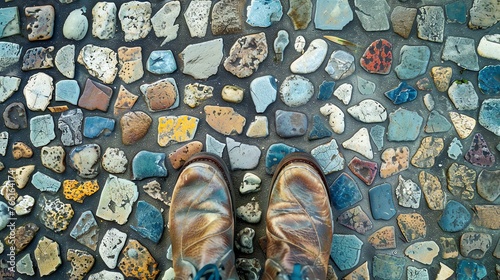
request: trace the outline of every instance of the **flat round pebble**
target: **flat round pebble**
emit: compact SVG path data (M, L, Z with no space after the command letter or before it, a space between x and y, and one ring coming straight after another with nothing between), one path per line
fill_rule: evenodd
M95 144L87 144L79 146L72 149L69 154L69 164L77 173L81 177L90 179L95 178L98 174L98 167L97 165L101 155L101 150L99 145Z
M288 138L300 136L304 135L307 131L308 122L305 114L298 112L279 110L275 111L275 118L276 132L280 137L284 138Z
M287 106L292 107L297 107L306 104L310 100L314 93L314 88L312 83L306 78L301 76L295 75L291 75L286 78L283 82L280 87L280 98Z
M231 170L250 170L255 168L258 164L261 154L261 152L258 146L238 142L231 138L226 137L226 143L228 151Z
M85 7L78 9L74 10L69 14L64 23L63 28L63 34L65 38L75 40L82 40L85 36L88 30L88 21L85 15L86 11Z

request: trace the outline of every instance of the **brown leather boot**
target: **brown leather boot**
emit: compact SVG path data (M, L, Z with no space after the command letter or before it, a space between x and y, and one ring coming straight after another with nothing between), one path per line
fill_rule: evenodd
M324 280L326 277L333 235L332 212L326 187L326 180L320 167L310 155L303 153L294 153L285 157L278 166L273 179L266 220L267 246L266 254L267 258L264 271L263 279L317 279Z
M214 155L206 153L200 153L187 160L179 176L173 192L169 216L169 225L173 257L173 267L176 275L175 279L194 279L202 274L220 274L214 279L237 279L233 246L234 242L234 218L230 191L231 183L228 170L222 159Z

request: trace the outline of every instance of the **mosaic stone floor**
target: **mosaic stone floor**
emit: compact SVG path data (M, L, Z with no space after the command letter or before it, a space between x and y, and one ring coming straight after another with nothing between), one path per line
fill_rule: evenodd
M170 195L186 155L202 151L218 152L232 169L235 212L240 279L255 279L256 261L263 267L265 255L258 242L265 236L265 215L273 167L284 154L298 149L312 153L326 172L335 222L330 279L500 279L500 225L500 173L498 161L500 146L500 25L500 2L493 0L442 1L348 0L258 0L110 2L59 0L26 2L15 0L0 3L0 108L4 121L0 130L1 178L0 226L2 279L61 278L82 279L170 279L168 216Z

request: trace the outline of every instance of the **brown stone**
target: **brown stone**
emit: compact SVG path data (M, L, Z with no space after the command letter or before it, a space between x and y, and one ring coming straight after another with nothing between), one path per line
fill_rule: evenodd
M444 139L430 136L423 138L421 142L420 146L414 156L412 157L411 162L412 165L419 168L429 168L433 167L435 162L435 158L440 154L444 147Z
M124 114L120 120L120 124L122 133L122 141L124 145L131 145L137 142L143 138L147 133L151 125L152 121L151 117L145 113L141 111L132 111Z
M465 200L471 200L474 196L475 192L473 186L475 185L476 175L476 171L464 165L460 165L456 163L454 163L448 168L447 175L448 189L452 194L461 198Z
M25 71L40 69L45 69L54 67L52 54L50 53L54 51L54 47L51 46L46 48L42 47L37 47L28 49L23 57L23 61L22 70Z
M63 183L63 192L66 199L76 201L74 202L83 203L85 198L95 193L99 190L99 185L97 180L81 182L79 182L76 180L64 180Z
M378 172L378 164L375 162L362 160L355 156L349 163L348 166L352 173L362 180L366 185L370 186L373 182L375 179Z
M474 207L475 217L474 221L477 226L485 227L486 228L495 230L500 229L500 217L500 205L475 205Z
M381 155L382 163L380 169L380 174L381 178L387 178L400 172L404 170L408 169L409 163L409 151L408 147L404 147L390 148L383 151Z
M158 200L162 202L166 205L170 207L171 203L171 197L168 196L168 192L166 191L162 191L160 183L156 180L154 180L143 186L144 193L145 192L146 193L154 199Z
M245 117L235 112L233 108L229 107L214 106L206 105L204 109L206 117L206 122L215 130L220 133L224 135L230 135L241 134L246 121Z
M59 113L64 112L70 109L69 108L67 105L62 105L60 106L49 106L48 108L51 113Z
M436 66L431 69L431 75L434 81L436 87L438 91L442 92L446 92L448 89L451 80L452 74L452 69L453 68L449 67Z
M397 219L398 225L401 231L407 242L411 242L418 239L425 238L426 234L426 223L422 215L418 213L412 213L408 214L402 214L398 215Z
M20 102L14 102L8 105L7 105L3 113L3 117L4 121L6 127L12 129L23 129L28 127L27 123L27 119L26 110L24 104Z
M198 141L193 141L177 149L168 155L168 157L174 169L178 169L182 167L187 160L193 155L202 151L203 147L202 143Z
M98 82L87 79L83 92L78 102L78 106L85 109L90 110L95 110L97 109L101 111L106 112L108 108L111 97L113 92L112 88Z
M12 246L15 248L15 252L18 253L25 249L30 243L33 240L39 229L39 228L36 224L32 223L28 223L15 229L15 236L13 240L9 238L9 235L6 236L4 241L6 245Z
M231 48L229 55L224 62L224 68L231 73L239 78L243 78L251 76L258 68L259 64L267 57L268 49L265 33L261 32L261 33L247 35L238 39Z
M92 255L85 251L74 249L68 249L67 254L67 260L71 262L71 270L67 273L70 279L80 280L84 278L90 270L94 264L95 259Z
M394 32L402 37L406 39L408 38L411 32L415 19L417 12L417 8L408 8L400 6L396 6L393 11L390 18Z
M53 34L54 25L55 13L53 6L49 5L40 6L26 7L25 12L27 22L28 40L30 41L47 40L51 38Z
M173 78L165 78L167 79L160 80L152 84L146 84L141 86L140 88L144 96L146 102L150 111L155 112L170 109L176 104L176 102L179 97L177 86Z
M449 237L440 237L440 242L443 249L442 254L443 259L457 258L458 256L458 250L456 242L454 238Z
M396 247L395 230L394 226L386 226L378 230L369 236L368 241L375 249L395 249Z
M212 11L211 30L213 35L218 36L216 35L233 34L239 33L243 30L244 20L242 15L244 14L244 8L246 1L242 0L222 0L214 4Z
M445 203L445 195L442 189L442 187L438 177L424 171L421 171L419 175L419 181L427 203L428 207L432 210L443 210Z
M134 82L142 78L144 74L143 66L142 61L142 47L130 47L132 48L124 47L119 47L118 50L118 60L120 69L118 73L119 77L127 84Z
M13 145L12 150L13 158L17 160L17 159L24 158L31 158L33 155L33 150L26 144L22 142L15 142Z
M114 115L119 115L128 112L133 106L136 102L138 98L138 96L134 94L129 91L122 85L120 85L120 87L117 98L114 105Z
M146 248L136 240L132 239L129 239L128 243L122 251L123 256L119 263L119 268L122 273L127 277L132 277L140 279L148 280L150 279L154 280L159 272L158 264Z

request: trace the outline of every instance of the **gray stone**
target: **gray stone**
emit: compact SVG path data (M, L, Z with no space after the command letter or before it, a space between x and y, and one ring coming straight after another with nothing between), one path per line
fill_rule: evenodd
M2 71L6 69L10 66L18 62L21 54L22 48L19 44L8 42L0 42L0 71Z
M274 41L273 48L274 46L275 57L275 61L279 62L283 62L284 52L289 43L289 36L286 30L281 30L277 32L277 36Z
M400 108L389 115L389 119L388 132L387 136L389 141L413 141L417 138L420 133L421 127L423 122L423 118L416 112Z
M81 129L83 121L83 114L81 109L73 109L62 113L58 121L58 129L62 131L61 136L61 141L63 145L68 146L78 145L82 143L83 137Z
M196 79L206 79L217 73L219 65L223 57L223 42L222 38L195 44L188 45L179 55L181 61L180 65L183 73L191 76Z
M84 38L88 30L88 21L85 15L86 11L86 7L82 7L71 12L66 19L63 26L63 35L65 38L78 41Z
M297 107L305 104L311 99L314 94L314 86L310 80L304 77L296 75L291 75L286 78L283 82L280 87L280 98L287 106L292 107Z
M243 18L243 14L244 6L246 2L245 0L222 0L214 4L212 11L211 29L213 35L217 35L232 34L240 33L243 29L244 22Z
M357 85L359 92L363 95L369 95L373 94L376 88L376 84L363 78L359 76L357 76Z
M443 8L440 6L423 6L418 9L417 20L417 35L420 39L429 41L434 42L443 42L445 21L444 12Z
M177 38L179 24L175 24L175 21L179 15L181 10L181 6L180 1L170 1L165 4L151 19L152 27L155 33L156 37L166 37L161 44L161 46Z
M472 8L470 10L470 20L468 24L469 28L474 29L485 29L490 27L496 24L500 20L500 16L499 11L500 7L497 0L474 0Z
M33 263L31 258L30 253L27 253L17 261L16 265L16 269L18 273L30 276L34 276L35 274L34 268L33 267Z
M126 42L135 41L146 37L149 33L152 27L150 20L152 12L151 6L151 2L132 1L126 2L121 5L118 14L121 24L121 28L125 34L125 38L124 38Z
M331 141L325 144L317 146L311 150L311 154L318 162L326 175L330 174L336 171L342 170L345 164L345 160L343 156L340 152L338 148L337 142L333 138Z
M357 9L355 11L360 21L362 26L365 31L383 31L389 29L389 23L387 15L390 11L390 7L385 0L355 0L354 4Z
M335 80L339 80L348 77L353 74L355 70L355 66L354 57L350 53L340 50L332 52L332 53L325 69L326 72Z
M54 122L52 116L49 114L45 115L41 115L34 117L30 121L30 139L32 143L35 147L39 147L47 145L52 140L56 137L54 130Z
M479 71L478 59L475 48L475 43L474 39L461 37L448 36L445 43L441 58L446 61L453 61L459 66L468 70L475 71Z
M450 99L454 105L458 110L474 110L478 108L479 98L474 88L473 84L469 81L459 80L455 80L451 85L448 90L448 95Z
M226 137L226 141L229 157L230 162L231 170L249 170L253 169L258 165L261 154L261 152L258 146L246 144L238 142L231 138Z
M196 1L190 1L190 2L184 14L184 18L187 26L189 30L191 37L196 37L201 38L205 36L208 24L209 14L210 16L210 10L212 2L208 0L198 0Z
M399 182L396 188L396 196L398 200L399 205L410 208L417 209L419 208L421 195L422 195L420 187L414 182L410 179L406 180L399 174Z
M385 127L380 125L374 125L370 130L370 135L373 142L377 148L378 151L381 151L383 147L384 143L384 141Z
M326 56L328 50L328 46L325 40L321 39L314 39L310 44L306 51L290 65L290 69L292 73L299 74L306 74L315 72L320 66L323 62Z
M258 70L259 65L266 59L268 52L268 48L266 35L263 31L259 33L246 35L237 39L231 48L228 56L225 60L223 65L226 70L239 78L243 78L251 76L254 72Z
M400 55L400 64L394 69L399 79L405 80L406 79L412 79L424 74L426 72L429 61L430 55L430 51L429 47L425 46L413 46L405 45L401 48Z
M348 1L349 0L325 0L321 1L316 1L316 9L314 19L315 28L323 30L342 30L347 24L353 20L353 13Z
M21 80L21 79L17 77L1 76L0 77L0 103L4 102L18 90Z
M95 251L97 247L97 243L99 239L99 227L91 211L87 210L87 211L83 212L75 225L70 233L70 236L75 239L81 244L89 248L94 251Z
M275 102L277 94L277 79L270 75L260 77L256 78L250 83L250 89L252 100L255 106L256 113L263 113L269 105Z
M415 19L417 12L417 8L411 8L399 6L396 6L393 10L390 18L392 23L393 31L397 34L404 38L408 38L411 32Z
M54 62L56 67L61 74L68 78L73 79L75 74L75 45L71 44L64 46L57 51Z
M447 120L445 116L441 115L438 111L433 110L429 115L424 131L427 133L434 133L445 132L449 131L451 127L451 123Z
M461 236L460 243L460 251L463 256L467 258L478 259L482 259L486 253L492 245L492 236L486 233L472 232L466 232Z
M276 132L280 137L285 138L295 137L305 135L306 131L307 133L308 122L306 114L300 112L296 112L280 110L276 110L275 115L275 120Z
M92 16L93 20L92 27L92 35L97 38L105 40L113 38L115 36L116 28L116 16L117 10L116 6L114 2L97 2L92 10Z

